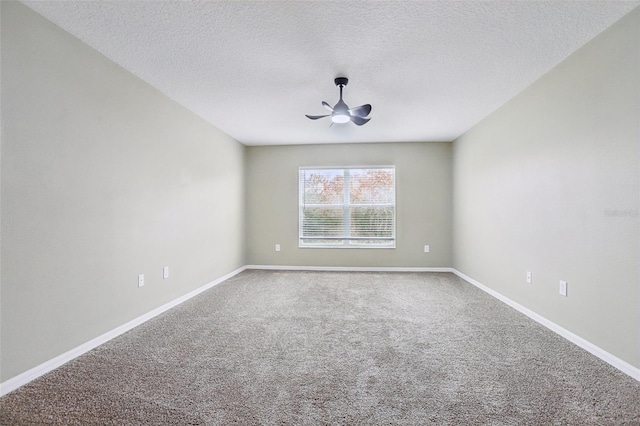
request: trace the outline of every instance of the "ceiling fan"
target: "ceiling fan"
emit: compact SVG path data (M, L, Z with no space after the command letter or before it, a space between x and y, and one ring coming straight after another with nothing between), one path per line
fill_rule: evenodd
M330 116L332 121L331 126L335 123L346 123L351 121L357 125L360 126L368 122L371 118L366 118L371 111L371 105L367 104L356 107L350 109L342 99L342 88L348 84L348 78L343 77L339 77L334 79L335 85L340 87L340 99L333 108L328 103L323 101L322 104L332 114L322 115L304 115L308 118L314 120L321 118Z

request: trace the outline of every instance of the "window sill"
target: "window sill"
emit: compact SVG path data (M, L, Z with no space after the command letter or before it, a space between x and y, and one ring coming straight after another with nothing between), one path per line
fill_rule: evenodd
M305 249L395 249L396 247L395 245L391 246L365 246L343 245L337 245L333 246L329 245L316 245L312 246L308 245L299 245L298 248Z

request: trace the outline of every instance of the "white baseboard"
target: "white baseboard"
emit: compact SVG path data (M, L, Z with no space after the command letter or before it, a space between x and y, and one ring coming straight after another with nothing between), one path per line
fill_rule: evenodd
M587 351L621 371L640 382L640 369L615 356L583 338L567 330L555 323L523 306L501 294L480 283L472 278L453 268L450 269L454 274L508 305L547 328Z
M0 384L0 397L59 367L68 362L110 340L128 331L170 309L184 302L247 269L244 266L196 289L124 324L85 343L35 367L8 380Z
M345 272L453 272L453 269L449 267L350 267L328 266L293 266L271 265L246 265L245 269L270 270L301 271L322 271Z

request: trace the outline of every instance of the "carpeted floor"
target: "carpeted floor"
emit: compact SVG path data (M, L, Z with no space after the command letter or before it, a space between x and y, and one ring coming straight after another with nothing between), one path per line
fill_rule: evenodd
M246 271L0 399L0 424L292 424L299 425L338 424L484 424L499 425L544 424L599 425L640 424L640 383L636 381L450 273L369 273Z

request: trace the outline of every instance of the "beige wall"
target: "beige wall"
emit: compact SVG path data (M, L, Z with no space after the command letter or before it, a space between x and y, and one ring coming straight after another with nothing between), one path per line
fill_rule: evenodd
M446 267L451 265L451 143L395 143L391 144L352 144L248 147L246 171L247 187L247 263L256 265L396 267ZM340 249L298 248L298 167L303 166L363 166L367 165L395 165L396 169L397 236L396 249ZM424 244L430 244L431 253L423 253ZM274 252L275 243L281 245L281 252Z
M463 136L454 142L454 173L453 266L465 274L635 366L640 368L640 220L638 216L640 189L639 147L640 143L640 9L636 9ZM558 292L559 280L568 280L568 297L561 297ZM526 271L533 271L533 284L525 284Z
M1 261L1 382L6 380L244 265L243 229L244 147L19 3L1 1L2 30ZM147 279L144 288L137 288L137 275L143 273ZM170 279L161 280L162 266L170 267Z

